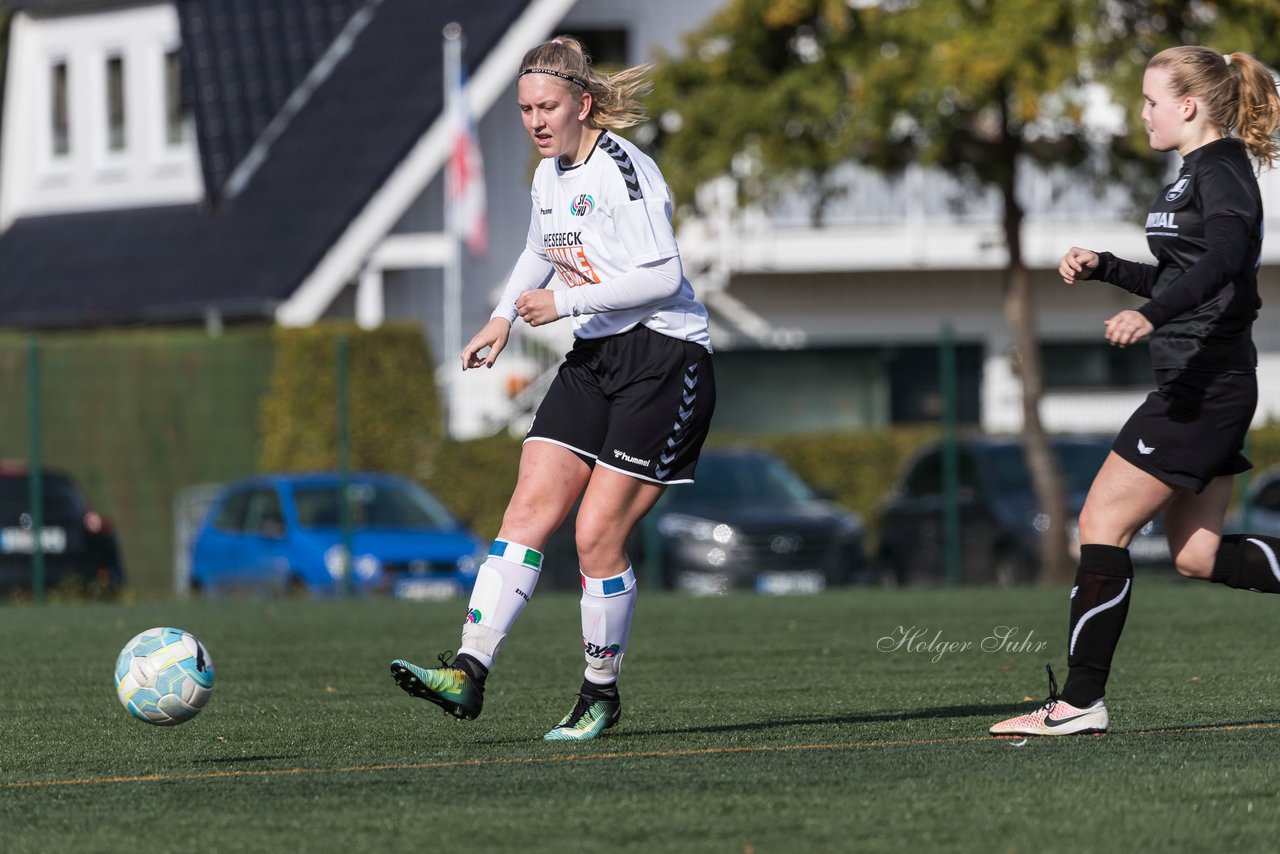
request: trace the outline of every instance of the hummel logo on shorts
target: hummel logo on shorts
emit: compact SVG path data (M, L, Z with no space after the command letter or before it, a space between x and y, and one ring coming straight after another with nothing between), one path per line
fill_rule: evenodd
M1156 448L1147 446L1142 439L1138 439L1137 448L1140 454L1144 455L1148 455L1154 452Z

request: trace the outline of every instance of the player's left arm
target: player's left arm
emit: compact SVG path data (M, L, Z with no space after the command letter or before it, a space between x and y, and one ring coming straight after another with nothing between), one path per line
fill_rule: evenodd
M557 316L579 315L659 305L679 293L684 278L681 260L678 254L645 264L609 280L591 286L553 291Z
M1238 217L1230 215L1221 215L1208 220L1205 225L1205 238L1208 247L1202 257L1159 294L1138 310L1156 328L1170 320L1205 303L1225 287L1242 267L1250 243L1249 225Z
M1238 273L1256 264L1257 258L1251 256L1251 237L1259 217L1251 184L1256 181L1251 172L1242 172L1219 162L1208 162L1197 183L1203 213L1206 250L1201 257L1158 295L1138 310L1156 328L1173 318L1202 305L1229 284Z

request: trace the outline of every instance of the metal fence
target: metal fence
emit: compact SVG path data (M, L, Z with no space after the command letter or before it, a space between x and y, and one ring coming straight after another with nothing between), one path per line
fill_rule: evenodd
M269 327L231 328L214 337L199 329L158 329L93 332L0 333L0 458L25 462L37 451L43 468L62 470L78 482L93 508L110 522L120 542L129 590L144 599L169 595L182 568L178 540L192 510L179 515L180 497L191 498L192 488L250 474L256 467L260 401L267 390L272 350Z

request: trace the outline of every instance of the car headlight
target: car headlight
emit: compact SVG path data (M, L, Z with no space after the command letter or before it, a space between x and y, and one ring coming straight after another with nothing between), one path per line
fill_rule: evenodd
M381 571L382 565L380 560L372 555L366 554L357 557L355 561L355 569L357 577L367 581L372 579L378 575Z
M345 573L346 559L346 551L341 544L332 546L325 551L323 558L325 567L330 576L335 580L343 577Z
M476 575L480 566L487 557L487 552L464 555L458 558L456 562L456 568L461 574L468 575Z
M864 529L864 523L861 517L855 514L850 514L839 516L839 527L843 530L848 532L861 533Z
M673 513L662 516L657 523L658 532L665 536L686 538L701 542L714 542L726 546L736 537L736 532L731 525L693 516Z
M346 553L342 544L336 544L325 551L323 558L325 567L331 578L338 580L343 578L346 561L345 557ZM365 554L356 557L353 563L356 577L367 581L377 576L382 571L382 563L375 555Z

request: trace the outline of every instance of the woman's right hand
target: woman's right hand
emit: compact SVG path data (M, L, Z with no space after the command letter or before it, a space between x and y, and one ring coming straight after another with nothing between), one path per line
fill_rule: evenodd
M464 348L461 354L463 370L484 366L490 369L506 345L512 324L500 317L491 319L471 340ZM487 355L479 355L484 348L488 348Z
M1090 280L1099 262L1098 254L1090 250L1077 247L1072 247L1061 259L1059 267L1059 273L1065 283L1073 284L1078 280Z

